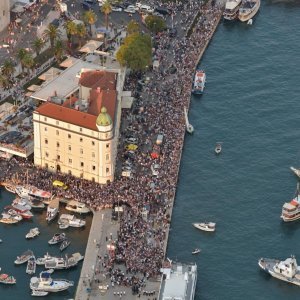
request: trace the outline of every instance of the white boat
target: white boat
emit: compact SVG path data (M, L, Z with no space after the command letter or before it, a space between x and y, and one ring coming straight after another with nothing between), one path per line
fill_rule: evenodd
M259 0L244 0L240 7L238 17L240 21L245 22L251 19L255 16L258 11L260 7L261 1Z
M280 280L300 286L300 269L297 265L296 257L292 256L290 257L292 258L287 258L286 260L282 261L275 259L263 258L259 259L258 264L261 269L268 273L272 276Z
M30 250L25 251L21 256L18 256L14 263L19 265L20 264L26 263L32 256L34 256L33 252Z
M1 223L8 224L14 224L19 222L20 221L8 214L2 214L2 218L0 220Z
M70 200L72 201L69 201L66 207L66 210L72 211L78 213L89 213L90 211L90 209L83 203L74 200Z
M193 226L196 228L200 230L211 232L215 231L215 229L216 223L210 222L206 222L202 223L193 223Z
M77 265L78 263L77 258L76 260L73 256L69 257L66 254L66 258L61 258L63 257L58 258L54 258L50 260L46 260L45 264L45 268L48 269L60 270L64 269L68 269Z
M15 186L11 184L5 184L4 186L7 191L11 193L16 193L15 188Z
M54 258L55 257L50 256L47 252L44 256L44 257L37 258L36 260L36 264L39 265L44 265L47 260L50 260Z
M39 277L32 277L30 281L30 288L35 291L52 292L58 292L66 290L70 287L74 285L74 283L65 279L52 279L49 273L47 272L41 272Z
M217 155L221 153L222 149L222 144L223 143L219 142L217 144L216 142L215 151L215 152Z
M229 0L226 2L225 9L223 15L224 19L227 20L231 21L236 19L238 18L239 10L240 6L242 2L242 0Z
M197 248L193 250L192 253L193 255L197 254L201 252L201 249Z
M75 217L74 215L68 214L62 214L60 217L58 222L59 226L60 229L64 229L70 226L71 227L77 227L77 228L85 226L86 222L85 221Z
M32 198L37 199L42 201L50 199L52 196L53 195L49 192L42 190L39 189L33 186L27 185L23 186L17 186L15 187L15 191L19 197Z
M295 174L296 175L300 178L300 169L297 169L293 167L290 167L290 168Z
M24 198L18 198L14 199L12 203L12 207L22 207L24 211L25 210L31 210L31 205L30 205L28 200Z
M51 222L58 214L59 213L59 209L56 207L54 207L50 206L50 203L49 205L47 208L46 220L47 222Z
M66 239L66 240L63 241L60 246L60 251L62 251L66 249L70 244L71 242L70 241Z
M32 209L39 210L40 210L45 208L45 204L39 200L32 199L29 201L29 205L30 205Z
M66 238L66 237L65 233L56 233L48 242L48 244L52 245L55 244L59 243L65 240Z
M40 232L38 228L37 227L35 228L30 229L30 231L26 234L25 238L28 239L32 239L40 234Z
M50 293L48 292L42 291L32 290L31 296L41 296L39 297L44 296L46 296Z
M31 256L27 263L26 273L31 275L35 273L36 269L36 260L34 255L32 256Z
M184 112L186 127L186 131L190 134L192 134L194 131L194 127L189 123L187 110L185 106L184 108Z
M10 217L18 221L21 221L23 218L18 212L13 209L10 209L6 212L2 213L2 215L4 218L8 218Z
M204 71L199 69L197 69L195 73L193 85L192 92L194 94L199 95L203 94L204 89L205 87L206 79L206 75Z
M4 273L0 274L0 283L5 284L14 284L16 283L16 279L14 277L7 274L2 274Z
M295 221L299 219L300 219L300 207L299 188L299 182L297 185L296 196L289 202L284 203L282 210L281 218L284 222L288 222Z
M194 300L197 280L197 264L190 264L174 263L170 261L162 265L164 267L160 270L163 274L162 281L157 299L161 300L166 299Z

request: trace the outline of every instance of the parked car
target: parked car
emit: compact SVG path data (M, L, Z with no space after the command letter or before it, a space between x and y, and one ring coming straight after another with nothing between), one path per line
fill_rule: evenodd
M139 9L139 10L149 13L153 13L154 11L154 9L147 5L141 5Z
M125 146L126 151L127 150L134 151L138 149L138 146L134 144L129 144Z
M125 12L129 13L134 14L136 11L134 6L131 5L129 6L125 9L124 8L124 12Z
M120 7L112 6L112 11L118 12L122 12L122 8Z
M157 7L156 6L155 11L163 15L169 15L173 12L169 9L164 7Z
M138 143L138 139L133 137L130 137L125 140L127 143L136 144Z

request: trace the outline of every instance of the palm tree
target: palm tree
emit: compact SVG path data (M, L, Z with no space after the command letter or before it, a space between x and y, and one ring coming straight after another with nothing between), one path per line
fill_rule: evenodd
M64 46L62 41L61 40L57 40L54 46L54 54L57 60L57 61L61 61L62 58L64 54Z
M50 41L51 48L53 49L55 41L60 38L61 34L60 30L55 26L53 24L49 24L48 28L43 32L43 35L45 39Z
M77 27L75 23L76 22L74 22L70 20L66 22L64 26L65 26L66 31L69 42L73 43L72 39L77 33Z
M86 28L84 24L81 23L77 25L77 34L79 38L79 39L80 48L82 44L82 40L85 36L86 38L87 31L86 33Z
M23 72L24 65L23 62L25 57L28 53L28 51L24 48L20 48L17 53L17 57L21 65L22 71Z
M112 8L110 2L107 0L106 0L102 6L101 8L101 12L105 15L105 20L106 30L108 30L108 17L111 12L112 12Z
M2 87L4 89L8 88L10 86L10 82L8 78L7 77L7 76L1 74L0 77L0 87Z
M45 41L41 38L37 38L32 42L32 46L38 56L40 53L40 52L44 46L45 45Z
M31 54L29 53L27 53L23 59L23 66L28 69L28 71L33 68L35 63L34 64L34 60Z
M15 71L15 67L13 62L10 60L5 60L2 67L1 73L9 79L13 75Z
M89 10L85 12L83 16L84 21L90 25L90 32L92 35L92 25L94 25L95 24L97 20L97 16L96 15L92 10Z

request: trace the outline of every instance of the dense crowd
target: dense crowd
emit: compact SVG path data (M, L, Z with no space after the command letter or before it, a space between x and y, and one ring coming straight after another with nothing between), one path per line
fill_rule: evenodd
M160 61L160 66L152 75L152 80L144 86L143 91L137 94L137 99L132 110L123 112L123 119L130 123L131 132L139 141L139 148L135 156L136 173L133 178L117 177L115 181L103 186L91 182L61 174L53 174L45 170L33 167L29 162L21 162L14 159L8 163L4 162L1 165L0 181L6 181L15 178L22 182L28 182L44 190L53 190L52 181L58 179L64 182L71 188L67 191L56 189L55 193L59 196L67 196L84 202L96 210L115 205L120 200L127 205L120 219L121 223L116 248L115 256L109 258L101 267L109 274L112 284L120 284L129 285L139 294L142 290L144 280L134 276L141 273L144 279L158 275L164 255L165 240L170 219L170 210L175 193L179 166L185 131L185 122L183 108L189 106L189 102L195 66L201 52L210 38L221 12L217 6L202 6L194 0L185 9L183 20L191 21L199 9L203 12L190 36L186 36L182 38L170 38L166 32L156 37L155 55ZM155 160L151 157L149 151L143 151L145 145L151 145L158 133L163 133L165 138L160 150L160 154ZM125 90L136 88L139 77L135 75L127 78ZM160 171L159 176L153 177L149 169L154 162L160 165ZM118 266L114 267L116 263L126 265L126 274L119 271ZM124 147L120 147L118 155L119 160L123 157ZM171 75L168 71L171 65L176 68L176 72ZM142 215L147 206L147 218ZM176 6L174 2L171 7L176 10ZM26 168L15 168L19 165ZM17 176L13 170L18 170ZM122 134L129 134L128 130Z

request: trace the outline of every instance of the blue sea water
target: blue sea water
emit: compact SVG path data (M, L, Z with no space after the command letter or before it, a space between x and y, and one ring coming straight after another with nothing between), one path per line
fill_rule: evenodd
M189 118L195 129L194 135L186 137L168 247L168 257L182 261L196 261L198 265L198 276L196 300L274 299L298 299L300 288L272 278L260 270L257 264L259 257L284 258L294 254L300 258L300 222L289 224L283 224L280 219L281 209L284 202L290 200L295 194L297 179L289 169L290 166L300 167L299 113L300 109L300 57L299 53L300 37L300 1L263 1L259 14L255 18L252 26L238 22L229 24L221 23L200 64L207 72L207 84L204 95L200 97L192 97ZM192 222L215 221L218 225L215 233L204 233L192 227ZM214 153L215 142L223 142L222 153L217 157ZM197 256L191 256L191 250L198 247L203 251Z

